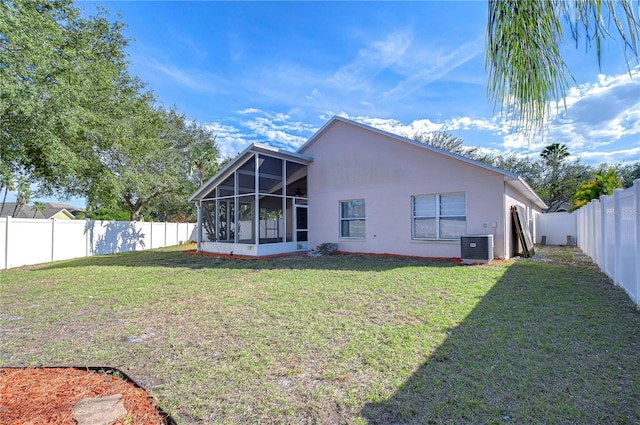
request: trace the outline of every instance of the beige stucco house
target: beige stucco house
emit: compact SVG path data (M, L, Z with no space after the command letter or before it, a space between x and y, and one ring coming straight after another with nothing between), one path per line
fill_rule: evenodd
M323 242L337 242L339 251L366 253L381 253L429 257L460 258L460 236L471 234L494 235L494 258L509 258L520 250L510 210L517 205L525 225L535 240L535 218L546 206L524 180L513 173L340 117L333 117L296 152L288 152L253 143L189 198L198 208L198 250L243 255L266 255L312 249Z

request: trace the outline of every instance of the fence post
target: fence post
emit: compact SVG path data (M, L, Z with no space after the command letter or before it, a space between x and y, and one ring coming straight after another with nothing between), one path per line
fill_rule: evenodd
M55 254L55 223L56 219L52 217L51 220L51 262L54 262Z
M636 264L636 271L635 275L636 281L636 304L640 309L640 179L635 179L633 186L634 191L635 211L635 224L636 236L635 240Z
M9 251L10 241L10 235L9 231L10 227L10 222L12 218L11 216L7 216L6 219L5 240L5 269L9 269L9 255L10 249Z
M89 246L90 242L90 232L89 227L90 221L87 217L85 220L85 257L88 257L90 252Z
M613 194L614 200L614 267L614 283L618 286L623 286L622 277L622 210L620 196L624 189L615 189Z
M605 200L606 196L599 197L600 215L600 239L599 243L600 245L601 259L601 263L600 265L601 271L606 272L607 247L606 246L607 235L606 220L606 204Z

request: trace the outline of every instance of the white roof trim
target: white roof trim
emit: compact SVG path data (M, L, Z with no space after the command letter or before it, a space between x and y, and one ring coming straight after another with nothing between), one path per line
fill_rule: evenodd
M240 153L224 167L202 185L187 201L194 202L201 199L203 194L208 192L220 182L227 178L229 174L235 170L237 163L254 153L262 153L283 159L297 161L308 165L314 158L295 152L286 151L263 144L257 143L252 143Z
M358 127L365 130L369 131L415 146L482 168L503 175L505 180L524 194L539 207L543 209L548 207L526 182L518 175L512 172L496 167L438 148L406 138L402 136L379 129L339 116L334 116L326 123L301 146L296 152L301 154L310 146L314 143L331 127L337 122L340 122Z

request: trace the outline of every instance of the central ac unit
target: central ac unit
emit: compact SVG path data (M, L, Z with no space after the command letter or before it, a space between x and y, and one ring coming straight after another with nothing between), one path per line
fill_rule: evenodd
M461 242L461 259L463 264L477 264L488 263L494 258L493 251L494 246L493 241L493 234L487 235L469 235L461 236L460 240Z

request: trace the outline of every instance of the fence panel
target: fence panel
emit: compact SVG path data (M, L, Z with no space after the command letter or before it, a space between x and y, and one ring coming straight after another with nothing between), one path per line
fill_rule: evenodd
M55 220L16 218L11 218L8 235L10 239L7 247L6 260L7 268L16 267L24 264L21 256L15 253L27 253L28 259L32 264L48 262L52 261L53 255L53 250L52 245Z
M6 261L6 257L7 257L6 253L7 243L7 235L6 231L7 231L8 224L7 224L10 218L6 217L0 217L0 269L7 269Z
M86 256L88 248L87 231L86 221L76 220L55 220L53 233L53 261L56 261L81 257Z
M161 247L166 246L166 223L151 223L151 229L153 236L151 240L150 239L151 248L157 248Z
M535 242L541 243L542 236L546 236L546 245L565 245L567 242L567 236L571 236L572 240L577 237L577 222L575 213L558 212L556 213L551 213L539 214L537 217L537 234L539 239Z
M623 190L617 189L612 196L603 196L598 200L594 200L577 211L578 245L581 250L591 257L604 273L612 279L615 284L623 288L636 305L640 307L640 178L630 188Z
M3 217L0 220L0 269L3 269L87 256L100 255L164 247L194 239L195 223L160 223L80 220L30 219Z
M634 220L635 210L633 191L626 191L614 194L618 197L618 209L615 215L619 221L619 240L616 258L617 263L616 268L617 271L616 278L621 286L625 288L634 301L638 301L638 294L636 291L635 276L638 259L636 241L636 226L638 220Z
M165 240L166 246L170 246L179 244L178 231L178 223L165 223L166 225L165 230L166 228L165 235L166 239Z
M616 214L613 196L605 196L601 197L603 228L603 272L613 279L615 275L615 250L616 246L615 235L615 216Z

